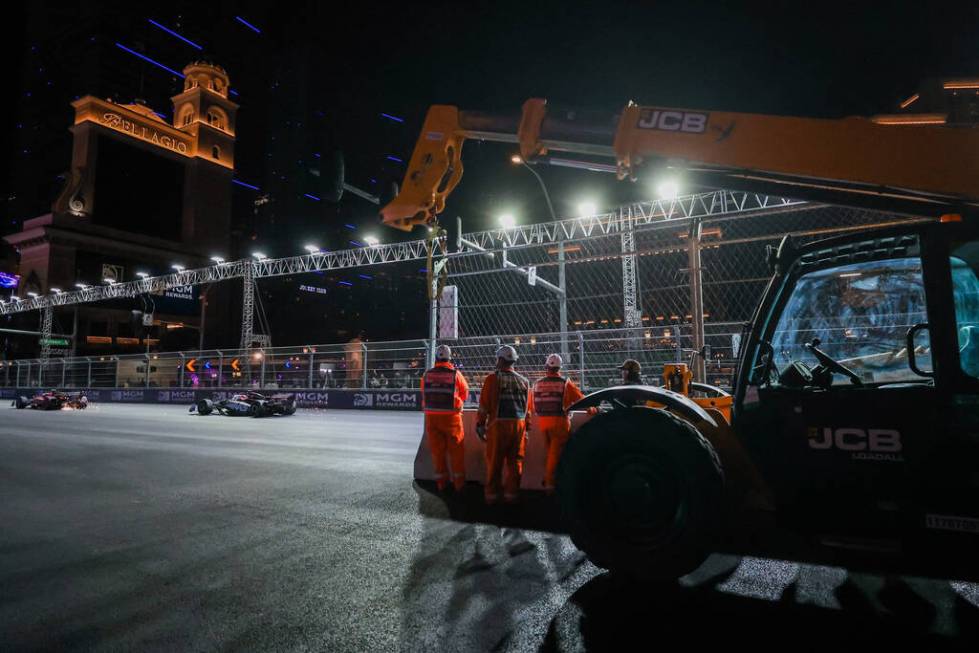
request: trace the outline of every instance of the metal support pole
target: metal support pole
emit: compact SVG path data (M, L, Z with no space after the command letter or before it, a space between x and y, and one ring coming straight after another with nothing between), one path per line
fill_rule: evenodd
M120 387L119 382L119 358L113 355L112 359L115 363L115 378L113 387L117 388Z
M438 300L433 299L430 303L430 317L429 334L426 358L426 369L431 369L435 363L435 352L438 333L437 329L438 313Z
M362 388L367 390L368 384L368 356L367 343L361 343L363 360L362 361Z
M243 273L242 277L243 283L241 339L240 348L247 353L252 344L253 338L254 320L254 263L248 261L243 264Z
M694 219L691 224L688 246L688 263L690 279L690 294L693 336L693 347L697 353L694 357L693 374L694 380L702 383L706 381L706 366L704 357L700 355L704 348L705 342L702 281L701 246L702 225L700 219Z
M180 364L178 369L179 387L184 387L184 362L185 356L183 353L179 353Z
M587 386L585 376L585 351L583 334L581 331L577 331L577 335L579 352L579 382L583 392Z
M42 309L41 314L40 357L41 361L45 364L50 357L53 320L53 309L50 305ZM47 366L42 364L42 376L43 374L43 369Z
M206 312L208 304L207 299L207 292L211 285L208 285L201 294L200 298L201 306L198 351L202 353L203 349L205 336L206 316Z
M216 350L218 354L219 361L218 372L218 380L217 387L223 387L224 383L224 356L222 350Z
M149 387L150 374L150 370L151 360L149 355L145 353L144 357L145 361L144 376L144 389Z
M263 355L261 359L260 374L259 384L259 388L265 388L266 358L263 351Z
M314 359L315 355L311 348L309 355L308 388L312 389L314 386Z
M630 352L636 352L640 349L642 320L639 298L639 284L637 272L637 260L635 243L634 224L630 210L624 211L620 208L620 220L625 222L625 227L621 233L623 308L623 320L625 328L628 329L628 348Z
M92 385L92 365L91 358L86 357L87 365L87 383L86 387L91 389Z
M563 241L558 242L558 285L561 291L558 296L561 344L561 355L563 360L568 360L569 353L568 344L568 325L567 302L566 279L565 246Z
M78 327L78 306L76 305L73 310L73 324L71 342L70 357L75 358L77 351Z
M65 357L61 359L62 366L61 383L60 387L64 388L66 385L67 360Z

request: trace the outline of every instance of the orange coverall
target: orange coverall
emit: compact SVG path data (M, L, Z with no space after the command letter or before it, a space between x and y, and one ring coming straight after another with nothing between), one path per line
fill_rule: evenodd
M585 396L571 379L563 378L559 373L548 373L534 384L530 410L539 421L540 429L544 435L547 448L547 455L544 479L544 487L547 492L554 492L556 471L562 451L570 436L571 421L567 409Z
M488 504L496 503L499 499L502 478L503 497L505 502L514 502L518 499L522 468L526 447L526 432L530 419L527 409L530 399L530 384L527 379L511 370L501 370L487 376L482 389L477 424L487 426L486 447L486 470L485 499Z
M462 413L464 403L469 393L468 383L462 373L455 369L451 362L437 362L435 366L423 375L421 384L423 409L425 413L425 427L432 456L437 488L442 491L446 486L448 477L446 462L447 452L451 466L453 486L459 491L465 486L464 431Z

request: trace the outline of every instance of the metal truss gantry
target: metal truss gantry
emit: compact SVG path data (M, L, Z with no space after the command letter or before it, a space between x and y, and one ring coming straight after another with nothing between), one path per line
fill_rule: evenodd
M435 242L435 257L448 257L498 254L503 267L527 275L529 271L507 260L506 250L549 244L558 245L561 260L565 241L622 235L623 301L626 326L641 326L638 283L635 267L635 232L665 224L709 218L794 210L804 207L804 202L753 193L721 190L631 204L603 214L462 234L459 251L449 252L443 238ZM44 343L50 340L49 326L53 308L137 296L148 293L160 294L175 287L207 284L239 278L244 282L241 348L246 349L255 341L254 322L255 283L256 279L427 259L428 240L421 240L320 252L286 258L246 259L122 283L87 287L73 291L0 302L0 316L42 309L42 358L45 354ZM538 278L537 283L554 292L561 306L562 334L567 326L562 260L558 287ZM567 353L567 346L562 340L562 353Z

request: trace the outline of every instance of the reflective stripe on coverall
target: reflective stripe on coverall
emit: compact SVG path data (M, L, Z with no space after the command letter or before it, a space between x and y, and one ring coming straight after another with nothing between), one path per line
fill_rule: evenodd
M503 499L511 503L518 499L523 460L526 448L526 431L530 384L526 378L509 370L502 370L487 376L481 392L478 424L487 424L486 455L486 474L485 497L487 503L495 503L499 498L502 478Z
M448 455L452 473L452 483L456 489L463 489L465 481L464 432L462 414L463 405L469 393L468 383L462 374L449 362L438 362L435 367L425 372L422 378L422 403L425 414L425 427L433 462L435 480L439 491L446 486L449 470L446 464L446 453Z
M570 436L570 416L567 409L585 396L570 379L563 378L557 373L549 373L536 382L533 390L531 412L539 421L540 429L544 436L547 449L547 457L543 483L545 490L552 491L555 486L556 471L562 451Z

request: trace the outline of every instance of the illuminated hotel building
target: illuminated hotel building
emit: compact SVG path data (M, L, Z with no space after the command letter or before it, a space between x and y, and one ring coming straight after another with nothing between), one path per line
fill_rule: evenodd
M141 103L121 104L87 95L75 100L71 165L65 185L48 214L24 221L21 231L4 237L20 254L19 274L22 292L48 293L50 289L135 279L138 271L154 275L165 273L175 264L190 267L206 265L213 254L227 256L231 246L231 200L237 104L229 99L229 76L220 66L198 61L183 68L183 91L172 97L172 124ZM187 288L159 297L147 297L79 308L79 350L146 348L147 330L130 322L133 309L155 313L155 335L195 327L202 317L197 289ZM209 330L222 331L228 327L228 301L215 302L212 292L208 316ZM197 343L196 332L188 342Z

